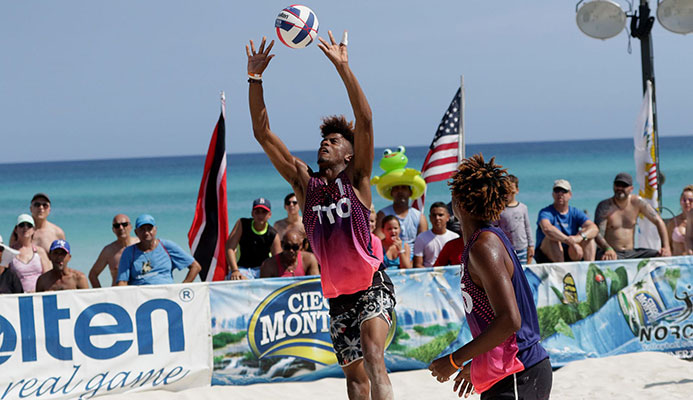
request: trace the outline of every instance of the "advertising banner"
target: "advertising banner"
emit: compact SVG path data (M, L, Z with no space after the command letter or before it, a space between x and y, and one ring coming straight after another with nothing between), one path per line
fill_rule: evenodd
M543 345L549 353L554 367L576 360L642 351L663 351L687 358L693 357L693 257L674 257L646 260L626 260L532 265L524 270L535 297ZM319 278L309 277L219 283L210 285L214 363L213 385L222 385L282 381L307 381L329 376L343 376L333 354L329 333L329 303L322 297ZM384 358L390 372L426 368L432 360L463 345L472 339L464 314L458 266L441 268L388 271L395 286L397 304Z
M636 260L620 260L591 263L586 262L538 265L524 269L530 283L534 281L538 313L543 345L550 354L552 365L560 366L575 360L644 351L659 351L671 353L681 358L693 358L693 256Z
M211 377L211 338L209 334L209 297L207 284L187 284L183 285L132 287L0 296L0 399L87 399L100 395L146 390L156 388L174 391L189 387L209 385Z

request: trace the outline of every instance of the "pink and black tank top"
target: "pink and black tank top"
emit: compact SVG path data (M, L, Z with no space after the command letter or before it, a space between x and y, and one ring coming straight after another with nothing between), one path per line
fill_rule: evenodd
M22 262L18 257L13 258L8 267L15 273L20 280L25 292L35 292L37 280L43 272L41 260L36 247L33 247L33 254L31 259L26 263Z
M517 304L521 317L521 326L519 330L509 337L501 344L488 352L476 357L472 360L471 371L472 383L479 393L483 392L505 377L530 367L547 358L548 354L540 343L540 333L536 309L531 290L524 273L521 264L508 239L498 227L487 226L478 230L471 237L464 250L461 260L461 288L466 317L473 337L476 337L486 330L495 317L487 296L483 288L476 285L472 280L466 266L468 262L470 250L480 234L486 231L494 233L502 242L514 265L514 272L511 280L515 294Z
M380 261L373 254L368 219L370 212L358 199L346 174L342 171L333 182L326 183L317 177L311 177L308 184L303 215L303 221L308 239L315 255L321 266L321 280L324 297L333 298L341 295L355 293L369 288L372 284L374 272L379 269Z

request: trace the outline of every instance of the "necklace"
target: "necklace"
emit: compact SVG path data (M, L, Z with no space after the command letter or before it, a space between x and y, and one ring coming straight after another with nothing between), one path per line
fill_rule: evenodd
M618 209L622 211L625 210L628 205L628 201L626 201L626 204L622 207L618 204L614 198L612 196L612 202Z

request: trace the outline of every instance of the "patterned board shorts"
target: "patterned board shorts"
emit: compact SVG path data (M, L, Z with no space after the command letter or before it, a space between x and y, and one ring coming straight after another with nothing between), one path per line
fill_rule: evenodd
M339 363L343 367L363 358L360 336L361 324L370 319L378 317L387 322L391 327L395 304L395 300L389 289L379 285L363 291L351 308L336 315L331 315L330 332L334 350Z

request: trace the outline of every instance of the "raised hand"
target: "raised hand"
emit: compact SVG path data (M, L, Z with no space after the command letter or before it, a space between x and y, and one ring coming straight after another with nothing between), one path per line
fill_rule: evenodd
M263 36L259 49L256 51L253 40L249 40L250 46L246 45L246 51L248 58L248 62L247 71L249 75L262 75L262 74L268 65L270 61L274 56L274 54L269 54L274 44L274 40L271 41L267 47L265 47L266 41L266 37Z
M320 42L317 45L325 54L335 66L348 63L348 57L346 39L346 31L345 33L343 42L337 44L333 36L332 32L328 30L328 35L330 40L330 44L321 37L318 38Z

